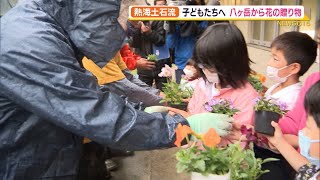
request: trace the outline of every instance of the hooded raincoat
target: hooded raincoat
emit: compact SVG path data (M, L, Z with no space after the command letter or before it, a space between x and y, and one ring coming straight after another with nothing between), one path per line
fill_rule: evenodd
M86 73L79 63L84 54L101 67L120 50L124 36L123 31L117 20L121 0L25 0L18 4L1 18L1 37L0 80L0 179L76 179L83 137L87 137L101 144L107 145L112 148L128 150L144 150L171 146L174 139L174 129L179 122L187 123L181 116L172 116L158 113L148 114L138 110L129 102L114 94L100 90L93 76Z

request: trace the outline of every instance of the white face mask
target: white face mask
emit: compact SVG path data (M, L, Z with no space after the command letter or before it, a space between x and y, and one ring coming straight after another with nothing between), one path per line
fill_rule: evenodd
M287 68L289 66L286 66L282 68L280 68L278 69L271 66L267 66L267 71L266 69L267 77L269 78L273 81L278 83L282 83L288 80L286 79L290 76L292 75L290 73L288 76L284 77L280 78L282 77L279 77L278 72L283 69Z
M194 76L194 72L188 69L184 68L183 71L188 79L189 78L190 78Z
M220 82L219 77L217 73L212 73L209 71L205 69L202 69L202 70L205 75L207 79L210 83L219 84Z

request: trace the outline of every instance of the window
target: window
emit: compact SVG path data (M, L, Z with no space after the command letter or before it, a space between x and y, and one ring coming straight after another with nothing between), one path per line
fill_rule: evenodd
M251 24L251 39L250 41L251 43L263 46L270 47L272 40L277 36L285 32L297 30L299 29L295 26L279 26L278 21L252 21ZM299 0L250 0L250 5L297 5L299 4Z

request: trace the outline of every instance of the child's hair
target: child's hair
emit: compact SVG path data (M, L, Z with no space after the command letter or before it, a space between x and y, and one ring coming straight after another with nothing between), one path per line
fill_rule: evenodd
M167 5L167 1L165 0L154 0L154 4L155 6L157 2L160 1L165 1Z
M187 6L188 5L205 5L205 0L185 0Z
M192 66L197 67L197 65L195 61L191 58L192 59L189 59L186 65L188 65Z
M275 38L271 45L271 49L273 47L277 49L278 50L282 51L287 62L287 66L293 63L299 63L301 67L300 71L298 73L299 76L302 76L310 67L315 61L317 54L317 43L308 35L304 33L298 32L292 31L294 32L287 32Z
M305 96L304 102L304 106L307 113L313 117L319 129L320 127L320 80L319 80L308 90Z
M251 61L249 57L246 43L242 33L235 25L228 23L219 23L211 26L206 29L197 42L193 54L193 58L197 64L202 64L206 68L214 68L216 69L222 86L230 85L234 88L239 88L244 86L251 71L250 66ZM199 69L200 76L206 80L204 73Z

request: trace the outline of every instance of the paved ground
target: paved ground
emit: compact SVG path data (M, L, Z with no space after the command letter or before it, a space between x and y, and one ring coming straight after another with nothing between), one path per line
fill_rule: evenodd
M135 155L133 156L121 159L116 159L120 166L118 170L112 173L112 180L190 180L190 176L186 173L178 174L175 167L176 163L175 154L178 149L176 148L169 149L149 151L145 151L135 152Z

